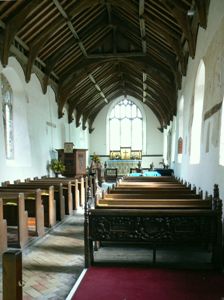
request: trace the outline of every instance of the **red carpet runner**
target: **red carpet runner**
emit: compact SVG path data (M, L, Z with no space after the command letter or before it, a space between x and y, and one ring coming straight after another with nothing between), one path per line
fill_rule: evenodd
M211 271L187 271L160 269L139 268L119 267L92 267L89 268L79 286L72 300L88 300L92 299L97 300L177 300L220 300L224 299L224 275Z

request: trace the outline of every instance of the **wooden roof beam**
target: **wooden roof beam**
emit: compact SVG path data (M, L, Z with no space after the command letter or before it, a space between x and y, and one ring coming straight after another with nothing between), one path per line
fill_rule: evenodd
M185 36L185 37L187 40L188 41L189 53L192 58L194 58L195 54L195 51L196 47L191 29L190 24L189 18L187 14L187 10L186 12L181 9L177 6L170 2L170 0L161 0L165 7L170 11L177 21L181 27Z
M28 61L26 68L26 81L28 82L30 79L33 64L39 52L48 39L60 25L59 21L55 20L51 26L46 28L44 32L45 33L41 32L38 39L35 39L35 41L32 45L29 56ZM53 1L55 5L66 22L68 27L72 33L75 39L75 41L79 46L84 56L88 56L87 55L85 48L76 31L69 17L61 5L58 0L53 0ZM47 90L48 78L52 70L53 69L48 67L48 74L46 74L46 76L44 80L45 85L44 88L45 92ZM62 24L64 22L61 22L61 26Z
M33 9L40 3L39 0L32 0L34 1L30 1L26 2L25 7L21 10L9 20L10 21L6 24L4 32L4 36L2 52L1 60L4 67L8 64L8 59L10 47L16 35L16 34L24 23L26 22L26 18Z
M82 52L84 56L87 56L87 53L85 48L81 40L80 40L78 35L71 21L71 20L61 5L58 0L53 0L54 4L55 4L59 11L66 21L68 27L72 33Z
M210 0L195 0L195 5L196 5L199 17L199 21L201 26L205 29L207 28L207 21L208 11Z
M108 101L105 96L100 87L95 80L93 76L93 74L92 76L90 73L89 78L94 85L96 89L99 93L101 97L102 97L104 102L108 103Z
M146 40L145 38L146 34L145 21L144 16L144 12L145 0L139 0L139 21L140 31L142 46L143 53L146 53L147 51Z

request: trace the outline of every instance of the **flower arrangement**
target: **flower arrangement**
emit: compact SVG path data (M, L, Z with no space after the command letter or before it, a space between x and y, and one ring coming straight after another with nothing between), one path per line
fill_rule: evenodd
M99 156L94 153L92 158L92 162L93 161L96 163L100 163L100 159Z
M52 159L50 164L50 168L55 174L62 173L65 171L65 166L61 161L56 159Z

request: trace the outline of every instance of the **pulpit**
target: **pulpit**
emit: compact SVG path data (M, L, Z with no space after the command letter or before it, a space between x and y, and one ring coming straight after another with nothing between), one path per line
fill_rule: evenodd
M62 161L65 166L65 170L63 174L64 176L68 177L72 177L78 175L85 175L86 173L86 149L73 149L71 153L67 153L63 150L65 149L57 149L58 155L58 159Z

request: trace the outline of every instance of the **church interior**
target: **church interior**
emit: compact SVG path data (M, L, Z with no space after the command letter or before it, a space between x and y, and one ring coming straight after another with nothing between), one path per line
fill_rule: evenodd
M163 247L168 243L175 247L179 244L209 244L212 264L219 271L223 269L223 216L222 201L224 194L224 0L20 0L16 1L0 1L0 119L0 184L0 235L1 275L0 294L5 299L77 299L73 296L66 298L84 268L91 268L101 255L102 261L110 252L109 247L100 247L104 243L123 242L140 244L143 240L150 245L150 260L169 259L169 255L157 253L157 244ZM61 260L61 269L54 272L56 280L51 286L56 286L63 275L66 281L59 292L52 289L48 294L42 293L38 281L41 276L34 267L38 250L43 263L45 259L45 251L52 257L52 264L57 264L57 260ZM135 250L132 259L148 256L147 250ZM73 275L65 268L71 265L70 259L74 262ZM29 272L33 273L35 283L29 283ZM174 219L175 235L170 231ZM114 259L120 255L113 249ZM80 238L68 241L74 235ZM10 287L15 280L15 288Z

